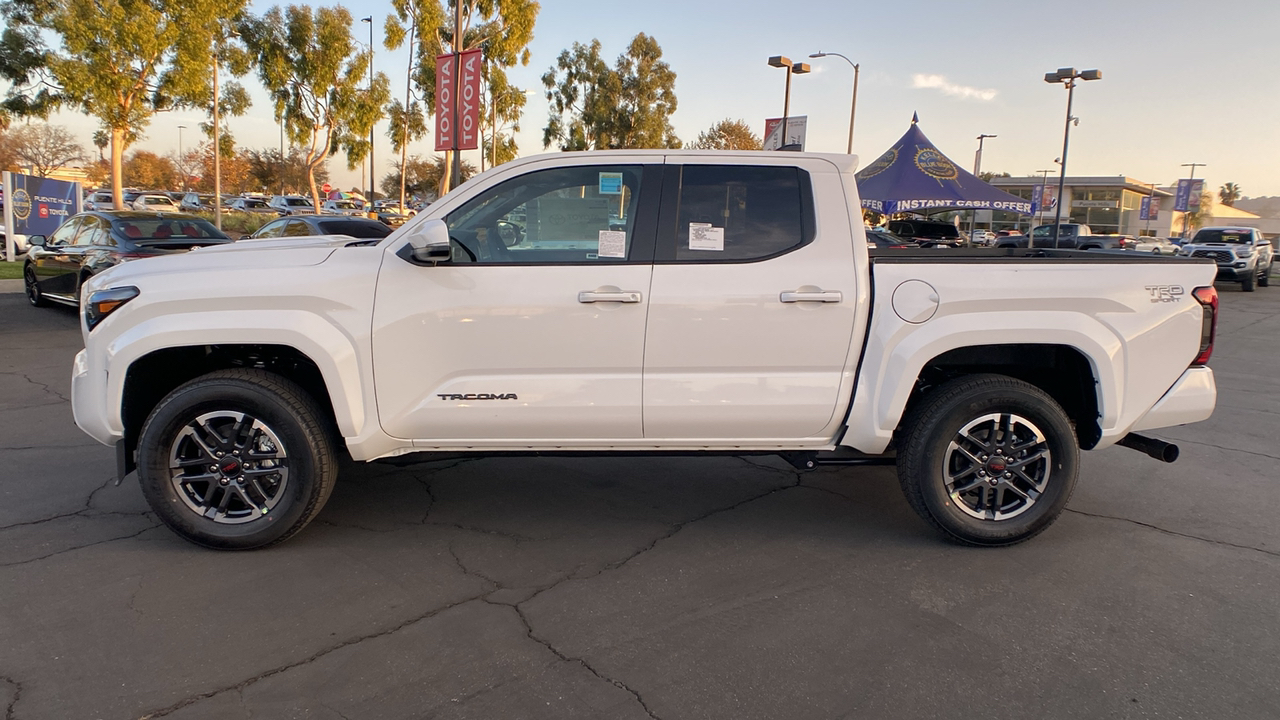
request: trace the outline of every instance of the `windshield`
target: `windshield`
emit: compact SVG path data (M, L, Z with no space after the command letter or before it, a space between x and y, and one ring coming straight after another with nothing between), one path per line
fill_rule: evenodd
M350 201L334 201L331 205L335 208L343 210L353 210L358 209L358 206L354 203Z
M376 221L362 222L354 220L332 220L319 223L319 227L322 234L345 235L356 238L383 238L390 234L392 229Z
M285 203L290 206L311 206L311 203L307 200L303 198L286 198Z
M115 220L112 224L113 232L118 236L135 243L141 244L167 242L203 241L202 244L207 244L211 241L229 241L230 239L210 223L200 218L154 218L140 217Z
M168 197L150 196L146 196L143 200L144 204L151 205L171 205L172 201Z
M245 208L259 209L268 207L267 203L261 200L245 200L243 204Z
M1205 243L1247 244L1252 243L1253 238L1251 229L1208 229L1198 231L1192 242L1196 244Z

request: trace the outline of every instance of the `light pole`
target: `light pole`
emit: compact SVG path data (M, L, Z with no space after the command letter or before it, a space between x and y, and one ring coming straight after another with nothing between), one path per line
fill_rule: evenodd
M839 53L820 51L809 56L811 58L820 58L830 56L834 56L842 58L852 66L854 74L849 129L847 147L847 154L852 154L852 145L856 112L856 107L860 69L860 65L852 62L849 58Z
M1068 91L1068 99L1064 132L1063 152L1061 162L1058 196L1056 204L1055 221L1052 234L1054 247L1058 248L1062 206L1064 199L1065 176L1070 129L1073 119L1071 114L1074 88L1077 80L1091 81L1101 79L1101 72L1096 69L1086 70L1077 72L1075 68L1059 68L1056 72L1044 74L1044 81L1052 84L1063 83Z
M805 63L794 63L788 58L784 56L771 56L767 62L771 67L785 68L787 73L784 98L784 111L781 123L779 149L787 147L787 128L789 116L789 100L791 84L791 75L796 74L805 74L811 72L811 67Z
M370 217L376 217L373 208L374 195L376 191L376 165L374 161L374 141L375 137L374 128L376 124L376 120L371 126L369 135L370 145L368 156L369 160L370 176L369 213ZM369 88L371 95L374 81L374 26L372 16L362 17L360 22L369 23L369 47L370 51L369 68Z
M177 125L178 132L179 158L180 168L183 173L182 186L182 190L185 194L187 186L187 174L183 149L182 131L187 128L185 125Z
M1181 164L1182 167L1191 167L1190 179L1191 182L1188 188L1188 209L1192 205L1191 201L1190 194L1194 189L1194 175L1196 167L1204 167L1208 164L1194 162ZM1190 213L1188 210L1183 217L1183 225L1181 237L1186 238L1188 234L1188 217ZM1195 206L1199 208L1199 198L1196 198Z
M982 159L983 143L986 138L994 138L998 136L991 134L980 134L977 138L979 145L975 155L974 176L978 177L980 173L981 163ZM976 230L976 209L971 211L971 218L969 232L969 244L973 245L973 235Z

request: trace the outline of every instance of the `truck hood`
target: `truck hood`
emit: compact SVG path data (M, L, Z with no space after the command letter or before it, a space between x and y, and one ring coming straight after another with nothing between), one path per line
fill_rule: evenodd
M94 277L87 289L95 289L128 284L137 279L160 274L195 273L232 269L284 269L316 266L326 261L337 249L360 241L348 236L332 235L246 240L198 248L189 252L122 263Z

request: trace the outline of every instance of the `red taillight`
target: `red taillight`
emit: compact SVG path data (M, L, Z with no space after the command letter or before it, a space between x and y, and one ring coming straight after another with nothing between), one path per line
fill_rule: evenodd
M1202 331L1200 349L1199 353L1193 361L1192 366L1201 366L1207 364L1212 354L1216 333L1216 325L1219 303L1218 294L1214 286L1198 287L1193 291L1192 295L1202 306L1203 314Z

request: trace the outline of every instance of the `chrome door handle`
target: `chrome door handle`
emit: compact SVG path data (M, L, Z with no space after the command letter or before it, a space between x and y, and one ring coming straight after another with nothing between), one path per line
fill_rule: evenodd
M842 293L838 291L819 291L813 292L791 291L780 293L780 302L785 303L812 302L827 303L838 303L842 301Z
M641 293L637 291L620 291L614 292L592 291L583 291L578 293L578 302L583 303L611 302L626 303L641 303Z

